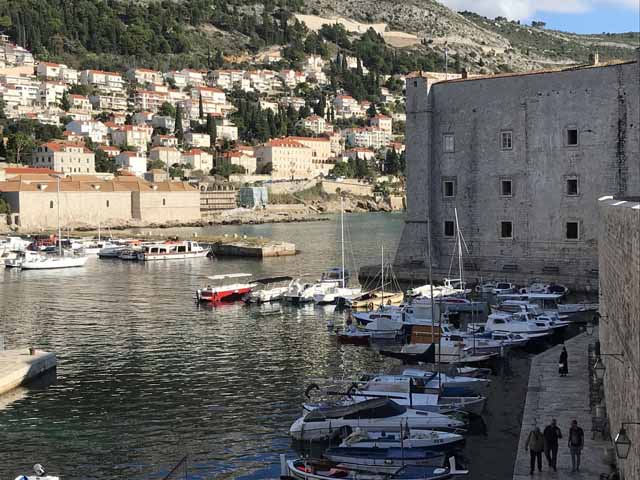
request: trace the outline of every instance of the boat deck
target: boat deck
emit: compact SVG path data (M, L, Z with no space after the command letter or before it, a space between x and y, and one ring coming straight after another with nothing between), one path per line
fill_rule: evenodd
M34 355L30 355L27 347L22 349L0 351L0 395L34 379L49 370L56 367L57 363L57 357L52 353L40 350L36 350Z
M514 471L513 480L521 480L534 478L559 480L566 479L598 479L602 473L610 473L610 467L603 462L604 448L612 446L611 442L592 438L592 414L589 406L588 345L598 340L595 331L592 337L584 333L564 342L568 353L569 375L561 378L558 373L558 361L562 348L561 344L534 357L531 364L527 396ZM556 418L563 437L559 442L557 473L548 466L543 454L542 474L536 470L533 477L529 475L530 454L524 448L529 433L536 424L543 430L550 422L551 418ZM570 423L575 419L584 432L584 447L582 451L580 472L572 473L570 452L567 446L567 439Z

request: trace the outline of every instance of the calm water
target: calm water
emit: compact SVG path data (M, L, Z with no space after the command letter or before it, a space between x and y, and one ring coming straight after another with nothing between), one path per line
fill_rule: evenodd
M297 224L215 227L204 229L205 233L236 233L294 241L302 253L295 257L260 260L236 259L203 259L147 264L92 259L84 269L52 272L0 271L0 331L8 348L34 344L58 354L57 380L51 385L18 390L0 399L0 479L13 478L39 461L64 479L159 479L184 455L189 454L190 479L235 478L277 478L279 453L291 453L287 432L290 424L299 414L305 385L316 377L339 376L380 369L389 362L368 349L337 345L327 332L327 320L342 321L342 316L330 307L252 307L236 304L216 308L198 307L192 298L195 289L205 283L207 274L247 272L262 276L285 274L319 274L328 267L339 264L339 228L334 221ZM402 229L402 216L395 214L348 214L349 264L366 265L380 262L380 244L392 257ZM520 432L517 411L522 399L520 377L526 377L526 360L515 361L519 374L493 383L489 419L501 426L489 431L488 440L473 439L470 444L471 454L502 446ZM473 478L499 478L483 474L480 459ZM506 394L513 404L504 408L500 405ZM509 452L496 457L508 464ZM179 231L186 236L195 229Z

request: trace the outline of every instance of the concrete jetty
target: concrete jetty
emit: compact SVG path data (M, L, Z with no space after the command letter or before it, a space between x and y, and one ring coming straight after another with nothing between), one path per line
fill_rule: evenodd
M264 258L268 257L291 256L297 253L295 244L286 242L262 242L238 241L236 242L229 242L213 243L211 246L213 253L218 256L229 256L252 257Z
M589 404L588 345L597 339L597 335L590 336L584 333L565 342L568 354L569 374L566 378L558 375L558 366L562 345L558 345L534 357L531 363L526 403L523 417L516 462L514 468L513 480L536 479L598 479L602 473L611 473L611 468L604 462L605 448L610 447L612 442L592 439L592 415ZM541 474L536 470L533 476L529 475L530 456L525 446L529 433L536 424L542 431L552 418L556 418L563 437L559 442L557 469L555 473L547 464L543 453L543 470ZM583 430L585 435L581 461L580 472L571 473L571 458L567 443L570 422L575 419Z
M40 350L34 350L32 355L28 348L22 349L0 351L0 395L32 380L49 370L56 367L57 361L55 354Z

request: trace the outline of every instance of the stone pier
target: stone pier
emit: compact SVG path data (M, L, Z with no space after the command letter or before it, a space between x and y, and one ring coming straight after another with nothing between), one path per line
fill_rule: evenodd
M562 344L550 349L534 357L531 363L527 395L513 479L520 480L533 478L544 479L599 479L602 473L610 473L611 469L604 461L605 449L612 446L611 442L592 438L592 415L589 404L588 345L597 339L596 333L592 336L583 333L565 342L568 354L569 375L561 378L558 373L558 365ZM551 418L556 418L563 437L559 442L557 473L553 471L547 464L543 453L543 470L541 474L536 470L532 477L529 473L530 454L524 448L529 433L536 424L543 430L550 422ZM580 472L571 473L571 460L567 438L570 424L575 418L585 434L585 444L582 454Z
M36 349L32 355L27 347L22 349L0 351L0 395L32 380L49 370L56 367L57 363L57 357L52 353Z

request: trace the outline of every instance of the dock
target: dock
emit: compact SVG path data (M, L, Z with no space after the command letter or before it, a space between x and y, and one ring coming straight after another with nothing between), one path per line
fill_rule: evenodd
M594 438L592 432L592 414L589 403L588 345L598 340L597 333L591 336L583 333L565 342L568 354L569 375L561 378L558 373L558 366L562 345L558 345L534 357L531 363L526 402L523 417L516 462L514 468L513 480L521 480L534 478L559 480L570 479L600 479L600 474L612 472L610 466L605 463L605 450L612 447L611 441ZM529 433L536 424L542 431L550 422L555 417L564 437L559 442L557 473L549 467L543 454L542 474L536 470L532 477L529 473L530 456L525 446ZM580 471L572 473L570 452L567 445L570 422L575 419L584 432L584 447L582 451Z
M33 350L33 355L28 348L0 351L0 395L12 390L21 385L25 384L57 366L57 359L55 354L40 350Z
M211 250L217 256L227 256L250 257L262 258L273 257L288 256L297 255L296 244L285 242L259 242L237 241L235 242L223 242L211 244Z

